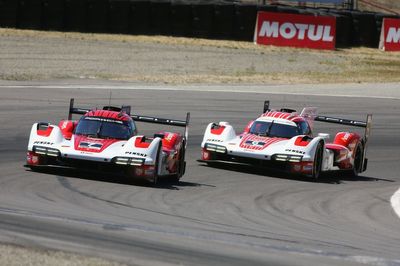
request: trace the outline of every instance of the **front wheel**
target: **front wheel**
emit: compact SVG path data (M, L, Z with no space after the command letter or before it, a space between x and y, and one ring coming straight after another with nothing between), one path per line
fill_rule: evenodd
M162 146L161 142L160 142L158 147L156 157L156 161L154 167L154 171L155 171L152 182L153 185L157 185L158 183L159 175L159 171L161 160L162 150Z
M321 173L323 157L323 143L321 142L319 142L315 153L313 167L311 176L313 180L317 180L320 177Z

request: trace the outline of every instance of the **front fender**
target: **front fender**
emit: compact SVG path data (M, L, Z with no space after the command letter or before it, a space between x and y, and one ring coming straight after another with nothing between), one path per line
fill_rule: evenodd
M153 139L148 139L144 136L134 136L127 141L122 150L122 153L126 156L130 157L134 157L145 158L146 164L154 164L156 160L158 148L161 144L162 140L161 138L157 137Z
M201 147L204 147L205 143L209 142L220 143L228 141L233 139L237 137L235 131L231 125L227 122L219 122L218 124L214 123L209 123L205 131Z
M322 137L318 137L310 138L308 136L302 135L301 136L297 136L290 139L287 143L284 150L290 154L295 154L297 155L302 154L303 156L303 161L313 161L318 144L322 141L322 142L325 147L325 141Z
M56 144L61 143L64 139L61 129L58 126L46 123L47 127L46 132L43 131L45 130L39 130L38 127L40 125L44 125L44 123L34 123L32 126L29 139L28 146L28 150L30 150L31 151L34 145L39 145L46 146L50 147Z

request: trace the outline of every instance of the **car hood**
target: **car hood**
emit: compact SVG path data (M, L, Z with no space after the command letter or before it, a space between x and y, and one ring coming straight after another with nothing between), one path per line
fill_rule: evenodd
M108 147L114 143L123 141L124 140L116 139L103 139L90 137L79 135L74 135L74 149L79 151L83 151L99 153L103 151Z
M284 138L270 137L259 136L252 134L243 134L240 142L239 147L244 149L259 150L263 150L267 148L268 146L280 143L281 144L282 144L286 143L288 139Z

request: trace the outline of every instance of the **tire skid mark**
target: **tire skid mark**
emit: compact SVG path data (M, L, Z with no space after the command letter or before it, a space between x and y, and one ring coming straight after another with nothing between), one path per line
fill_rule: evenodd
M71 185L67 178L59 176L57 176L57 179L62 186L71 191L92 199L129 208L143 211L162 215L167 216L175 217L190 221L195 222L201 225L214 225L231 228L232 229L241 229L250 230L252 229L238 227L238 226L220 223L202 220L185 216L167 213L165 212L155 211L150 209L144 208L122 203L100 198L90 193L83 192L76 188ZM210 229L199 228L199 229L213 233L219 233L247 237L270 240L281 240L278 239L257 235L238 233L231 231L224 230ZM267 233L264 231L259 231L262 233ZM196 229L195 227L192 228Z

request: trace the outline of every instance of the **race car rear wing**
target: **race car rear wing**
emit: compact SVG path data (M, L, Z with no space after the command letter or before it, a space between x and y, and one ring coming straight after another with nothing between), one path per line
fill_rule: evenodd
M362 121L352 120L340 118L324 116L316 116L314 120L323 122L339 124L351 126L366 128L368 123L368 116L372 116L373 115L368 115L366 121Z
M190 118L190 113L188 112L186 116L186 120L179 120L155 117L131 114L131 107L129 106L116 107L112 106L105 106L102 110L120 111L124 112L131 116L131 118L135 121L150 123L169 125L172 126L185 127L185 138L188 139L189 122ZM79 114L83 115L92 110L93 109L82 108L78 108L74 107L74 98L71 98L70 101L68 120L72 120L72 114Z
M187 141L188 137L189 126L190 116L190 112L187 112L186 118L185 122L184 120L180 120L161 118L153 117L149 116L135 115L130 115L133 120L136 121L150 123L161 124L168 125L172 126L185 127L185 138Z

